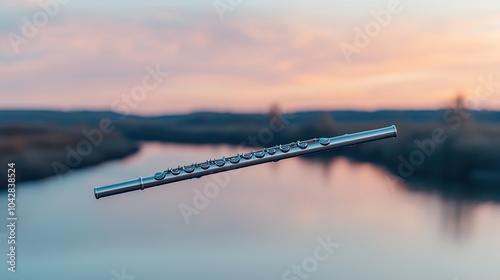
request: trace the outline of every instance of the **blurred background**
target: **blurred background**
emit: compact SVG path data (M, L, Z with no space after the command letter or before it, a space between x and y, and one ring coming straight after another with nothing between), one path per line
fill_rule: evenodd
M228 279L473 279L498 280L500 276L500 140L500 4L495 1L320 0L306 1L217 0L211 1L162 1L0 0L0 215L7 225L7 164L15 162L17 186L17 273L8 272L6 262L0 268L0 279ZM349 148L242 169L238 174L216 175L99 200L94 199L93 187L153 174L164 169L299 140L332 136L393 125L398 125L399 137ZM320 240L330 240L339 245L322 260L314 255ZM0 227L0 248L5 262L8 249L8 227Z

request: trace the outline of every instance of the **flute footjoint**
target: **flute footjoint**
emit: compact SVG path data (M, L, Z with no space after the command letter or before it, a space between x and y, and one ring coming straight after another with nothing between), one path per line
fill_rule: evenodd
M293 142L289 144L276 146L246 153L242 153L229 157L223 157L219 159L212 159L199 163L194 163L190 165L180 166L155 173L154 175L109 185L94 187L94 194L97 199L108 196L134 191L194 178L199 178L203 176L245 167L270 162L276 162L283 159L345 147L383 139L397 137L397 127L393 125L388 127L328 138L318 138L302 141Z

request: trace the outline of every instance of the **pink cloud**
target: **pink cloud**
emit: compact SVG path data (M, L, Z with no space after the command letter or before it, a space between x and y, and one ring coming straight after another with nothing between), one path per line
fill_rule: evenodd
M2 92L16 92L13 97L2 103L6 107L98 108L109 109L113 100L128 92L142 81L146 66L160 64L162 69L171 73L167 81L148 96L135 111L139 113L164 113L189 111L195 109L265 111L273 103L277 102L290 109L304 109L416 107L438 107L446 103L456 90L473 91L479 75L496 74L500 62L499 29L483 28L495 23L495 19L477 19L429 26L411 17L393 24L372 40L371 44L354 57L351 64L347 63L339 47L340 42L352 40L354 26L339 21L329 24L266 18L262 20L244 18L228 23L221 23L215 18L200 14L196 16L158 10L151 14L139 12L128 19L116 17L96 16L92 18L81 16L66 17L41 29L39 35L28 43L17 56L7 51L3 55L11 58L0 71ZM500 107L500 97L492 96L486 106Z

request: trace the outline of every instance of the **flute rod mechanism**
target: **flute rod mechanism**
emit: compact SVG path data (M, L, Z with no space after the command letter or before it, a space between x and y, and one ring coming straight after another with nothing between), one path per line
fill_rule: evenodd
M153 175L110 185L100 186L94 188L94 194L97 199L108 196L119 194L136 190L142 190L152 187L194 178L199 178L206 175L222 172L245 167L298 156L319 152L327 151L332 149L350 146L383 139L397 137L397 128L393 125L388 127L328 138L316 138L304 141L297 141L289 144L276 146L260 150L247 153L238 154L234 156L208 160L204 162L173 168L158 172Z

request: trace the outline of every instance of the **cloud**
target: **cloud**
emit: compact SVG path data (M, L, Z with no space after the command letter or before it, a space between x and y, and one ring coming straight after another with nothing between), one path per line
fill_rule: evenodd
M23 8L30 7L38 7L41 0L0 0L0 4L1 6L10 7L25 7Z
M69 13L41 29L38 36L22 47L21 52L16 55L11 52L7 43L0 41L0 59L5 66L0 69L0 94L14 93L8 101L3 101L2 106L9 107L38 106L58 108L90 108L109 109L111 102L142 82L146 66L160 64L163 70L171 73L169 80L146 99L136 110L140 113L158 113L188 111L195 109L238 110L266 110L270 104L277 102L292 109L350 107L366 108L409 107L430 107L442 105L456 89L472 89L477 82L477 76L493 73L500 63L498 45L499 31L491 27L493 19L478 18L427 25L416 17L408 17L392 24L371 42L369 46L353 58L353 63L347 64L339 46L340 42L352 40L356 24L334 19L324 19L312 21L268 17L246 16L222 23L210 12L183 12L164 9L135 11L127 16L111 16L103 13L85 14ZM500 108L500 99L496 97L490 100ZM466 32L470 29L483 32Z

